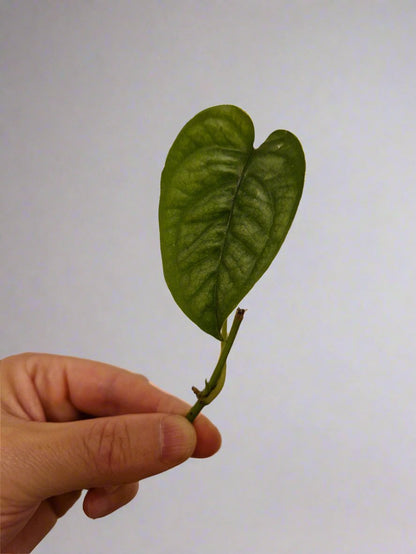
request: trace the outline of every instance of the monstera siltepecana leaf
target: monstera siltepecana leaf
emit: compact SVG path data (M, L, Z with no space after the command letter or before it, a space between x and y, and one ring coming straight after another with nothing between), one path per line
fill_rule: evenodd
M231 105L219 105L200 112L183 127L169 151L162 174L159 213L160 237L164 275L168 286L176 302L186 315L202 329L217 339L222 340L221 329L228 316L267 269L281 247L293 220L302 194L305 171L305 158L300 142L291 132L283 130L274 131L258 148L254 148L254 128L251 119L243 110Z

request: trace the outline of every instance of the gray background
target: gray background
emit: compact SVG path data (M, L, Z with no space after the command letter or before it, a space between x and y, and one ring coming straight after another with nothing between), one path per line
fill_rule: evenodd
M131 504L103 520L88 520L78 503L37 548L36 553L225 553L334 554L414 553L416 549L415 339L416 317L415 282L416 6L413 1L170 1L2 1L0 5L1 47L1 311L1 356L28 350L45 351L98 359L147 374L158 385L192 402L191 384L201 385L217 358L217 343L187 320L173 301L163 279L158 242L157 212L160 174L167 151L181 126L203 107L229 102L244 108L254 120L259 145L274 128L288 128L301 139L308 159L304 194L295 222L276 261L242 304L249 310L230 359L228 380L221 396L205 411L223 432L223 448L212 460L193 460L170 472L143 482L138 496Z

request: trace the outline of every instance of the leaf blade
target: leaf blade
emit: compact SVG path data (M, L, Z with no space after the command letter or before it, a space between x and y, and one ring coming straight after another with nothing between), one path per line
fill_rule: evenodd
M248 114L233 106L217 106L199 113L186 124L171 147L162 173L159 215L162 260L166 282L180 308L203 330L221 340L221 327L224 321L269 266L282 244L292 222L302 193L305 165L302 148L296 137L287 131L274 131L259 148L253 150L254 128Z

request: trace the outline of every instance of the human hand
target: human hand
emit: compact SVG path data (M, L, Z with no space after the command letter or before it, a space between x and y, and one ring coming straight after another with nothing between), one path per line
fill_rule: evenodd
M69 357L41 354L22 354L0 360L1 400L1 552L15 553L30 552L77 500L83 489L88 489L83 505L85 513L92 518L105 516L130 501L137 493L139 480L171 468L191 457L208 457L219 449L221 440L218 430L203 416L199 416L193 426L183 416L189 407L186 403L156 388L144 377L106 364Z

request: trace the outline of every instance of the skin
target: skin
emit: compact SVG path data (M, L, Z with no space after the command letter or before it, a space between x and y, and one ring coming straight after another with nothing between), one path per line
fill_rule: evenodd
M199 415L193 426L183 417L190 408L186 403L152 385L144 376L98 362L48 354L21 354L0 360L1 432L1 552L14 553L30 552L78 499L83 489L87 489L83 504L84 513L91 518L104 517L129 502L137 493L140 480L167 470L183 462L191 456L199 458L211 456L220 448L221 440L218 430L207 418Z

